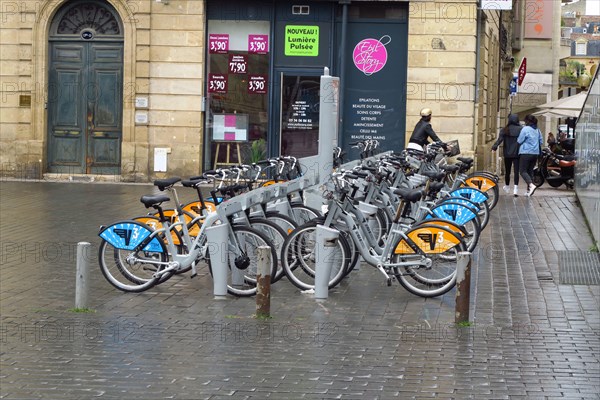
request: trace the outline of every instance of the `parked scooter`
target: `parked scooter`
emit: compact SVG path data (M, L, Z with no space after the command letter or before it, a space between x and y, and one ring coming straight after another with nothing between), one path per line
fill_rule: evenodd
M563 155L554 153L548 148L543 148L541 157L540 157L537 165L534 169L533 183L539 188L546 180L550 186L556 188L564 184L571 190L574 186L574 171L576 162L574 155Z

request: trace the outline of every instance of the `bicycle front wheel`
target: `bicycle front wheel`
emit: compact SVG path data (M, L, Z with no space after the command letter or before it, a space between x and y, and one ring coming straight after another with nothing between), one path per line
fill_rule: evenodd
M318 255L316 253L316 223L309 223L299 227L290 234L284 243L281 254L281 259L284 271L288 279L297 287L302 290L314 289L315 283L315 269ZM343 278L351 258L350 250L348 245L344 236L340 234L335 247L329 256L332 264L328 286L331 288L335 287Z
M118 289L127 292L142 292L152 287L160 281L168 279L172 274L170 272L163 275L164 279L157 278L153 275L166 267L163 265L157 264L157 262L165 263L168 259L166 253L162 252L135 251L119 249L115 247L103 239L99 249L99 260L100 268L102 273L109 283Z
M213 275L211 257L226 257L228 265L227 274L227 287L228 293L240 297L252 296L256 294L256 287L258 267L257 252L259 247L264 246L270 247L271 255L269 268L272 277L275 275L278 261L278 258L273 245L267 237L261 232L248 226L240 225L235 225L231 227L229 240L227 248L220 251L215 254L208 254L207 258L210 274Z

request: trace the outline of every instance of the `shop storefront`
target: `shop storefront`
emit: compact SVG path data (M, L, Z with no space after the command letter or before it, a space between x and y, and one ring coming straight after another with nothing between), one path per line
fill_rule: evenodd
M401 149L405 141L406 85L408 27L408 2L389 3L355 2L346 5L335 2L278 2L228 1L207 1L207 43L204 169L228 163L251 162L280 154L304 157L317 154L320 78L325 67L341 78L340 131L339 143L346 148L352 142L368 138L380 140L384 149Z

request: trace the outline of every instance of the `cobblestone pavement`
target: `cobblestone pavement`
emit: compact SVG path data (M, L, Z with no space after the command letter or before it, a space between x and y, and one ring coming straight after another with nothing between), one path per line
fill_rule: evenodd
M319 303L284 280L272 286L271 321L254 320L254 298L213 299L211 278L205 267L194 280L180 275L142 294L121 293L105 282L92 253L91 313L73 313L77 241L88 241L98 248L98 226L146 212L138 200L140 195L153 192L153 187L144 185L23 182L0 182L0 346L0 399L87 399L91 398L148 399L247 399L385 399L394 398L491 399L599 399L600 387L600 286L559 285L559 255L564 251L587 251L593 243L573 192L540 188L531 199L502 195L474 255L470 327L454 326L454 290L439 298L425 299L411 295L397 284L388 288L378 272L364 265L330 293L329 299Z

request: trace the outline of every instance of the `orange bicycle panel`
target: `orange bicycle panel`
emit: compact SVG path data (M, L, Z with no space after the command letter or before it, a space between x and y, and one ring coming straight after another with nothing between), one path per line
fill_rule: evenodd
M447 220L436 218L434 219L426 220L426 223L422 225L431 225L440 226L452 232L456 235L460 237L464 237L465 236L465 232L457 225Z
M416 227L407 232L406 235L410 241L412 241L424 254L440 254L446 252L460 243L461 239L459 238L449 230L438 226L425 226L421 227ZM409 243L402 244L406 241L404 238L395 249L395 254L414 254L414 251ZM407 246L412 251L409 253L402 253L407 250Z
M197 202L192 202L185 205L182 209L196 216L201 215L201 206L199 201L195 201ZM207 211L207 212L212 213L216 212L216 207L214 203L209 201L204 201L205 207Z
M188 232L191 237L195 237L199 235L200 231L200 223L193 224L189 224L192 222L193 218L191 214L187 212L183 212L184 220L188 227ZM174 209L163 210L164 216L170 218L172 224L180 221ZM177 226L176 230L180 232L182 227ZM155 213L154 216L159 217L159 213Z
M269 180L265 182L260 186L263 187L264 187L272 185L277 183L279 183L274 180Z
M154 230L162 228L160 221L156 218L151 216L144 216L140 217L135 217L133 220L144 223ZM177 246L181 245L180 237L177 232L173 231L172 230L171 234L174 244ZM167 243L166 239L163 239L164 242Z
M415 252L409 245L404 238L403 240L402 238L398 244L395 250L394 249L394 254L415 254Z
M486 177L480 176L472 176L465 180L465 186L469 186L478 189L483 192L486 192L498 184L491 179Z

